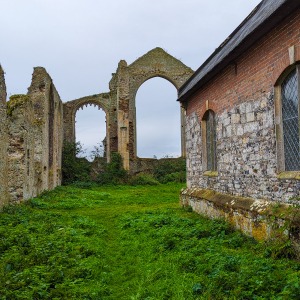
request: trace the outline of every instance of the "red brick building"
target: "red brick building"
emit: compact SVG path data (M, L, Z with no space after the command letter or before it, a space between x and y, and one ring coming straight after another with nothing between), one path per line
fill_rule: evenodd
M300 194L300 142L299 138L300 124L299 118L300 106L299 102L300 88L300 0L263 0L179 90L179 99L186 111L186 130L187 178L188 189L184 193L185 201L189 202L193 191L198 190L198 195L202 195L205 191L213 191L223 195L227 195L272 201L293 202Z

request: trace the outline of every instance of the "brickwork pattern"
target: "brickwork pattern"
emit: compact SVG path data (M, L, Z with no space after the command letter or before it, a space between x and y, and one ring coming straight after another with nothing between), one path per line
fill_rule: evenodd
M280 179L277 162L275 125L278 117L274 115L275 109L275 86L280 83L280 79L294 66L295 62L300 62L300 14L299 9L243 54L236 61L229 65L214 78L195 93L187 103L186 130L187 161L188 167L188 186L211 189L227 194L287 202L294 197L300 196L300 184L299 179ZM213 109L217 116L217 148L218 176L214 178L205 175L202 169L201 136L201 121L206 109Z

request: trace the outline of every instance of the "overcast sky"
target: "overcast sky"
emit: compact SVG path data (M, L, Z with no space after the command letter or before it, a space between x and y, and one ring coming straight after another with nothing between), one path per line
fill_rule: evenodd
M44 66L52 78L61 98L64 102L85 96L109 91L108 84L111 78L111 73L115 72L119 61L124 58L129 64L155 47L161 47L195 71L206 59L240 23L260 1L256 0L184 0L56 0L0 0L1 7L0 30L0 62L5 72L8 96L19 93L26 93L31 81L33 66ZM138 152L139 156L146 157L170 155L175 156L180 154L180 140L179 105L176 101L176 89L167 81L155 78L143 84L137 94ZM81 140L87 149L103 139L105 134L104 113L89 109L85 109L77 114L77 140ZM156 110L157 103L165 102L166 109Z

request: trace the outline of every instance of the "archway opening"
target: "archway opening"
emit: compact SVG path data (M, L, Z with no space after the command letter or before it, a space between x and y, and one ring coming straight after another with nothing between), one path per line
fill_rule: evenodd
M181 126L180 105L177 101L177 89L167 80L159 77L155 77L145 82L139 89L136 96L136 130L137 156L141 158L152 158L173 157L177 157L181 156Z
M75 121L75 129L76 143L79 142L82 147L83 151L77 157L86 157L89 161L93 161L95 157L106 157L106 115L104 111L99 107L90 104L81 108L76 112Z

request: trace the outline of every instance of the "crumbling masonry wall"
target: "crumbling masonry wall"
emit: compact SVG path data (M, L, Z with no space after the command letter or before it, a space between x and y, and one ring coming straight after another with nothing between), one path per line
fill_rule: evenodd
M124 60L120 61L117 71L112 80L117 83L111 90L111 94L115 96L117 100L118 148L119 153L122 155L125 169L132 170L136 168L138 158L136 146L136 104L135 100L138 89L144 82L154 77L160 77L165 79L172 83L177 90L181 87L188 78L193 74L193 70L188 67L178 60L160 48L155 48L136 60L136 61L129 65ZM182 126L181 129L181 136L182 156L185 156L185 117L184 112L178 104L178 109L181 109Z
M52 189L61 183L61 161L63 130L62 131L63 118L62 103L50 77L44 68L38 67L33 70L32 82L27 95L13 95L7 103L7 108L5 111L7 128L6 133L8 137L8 144L7 149L1 158L7 159L7 170L5 173L7 180L1 187L7 187L9 203L16 203L38 195L43 191Z
M193 74L192 70L160 48L155 48L128 66L125 60L121 60L109 84L110 92L85 97L67 102L63 104L51 78L44 68L40 67L34 68L31 84L26 95L13 95L7 103L4 73L0 66L0 198L0 208L6 203L17 203L35 196L46 190L50 190L61 184L61 164L63 140L71 143L75 142L75 118L77 110L86 105L94 105L106 112L106 148L107 160L110 161L110 152L118 152L122 155L125 169L136 173L146 167L151 169L156 162L149 161L146 166L141 163L136 155L136 125L135 96L139 87L147 80L153 77L161 77L170 81L177 90ZM184 140L184 114L182 114L182 140ZM183 147L182 153L184 157L185 152Z
M7 134L6 111L6 89L4 75L4 71L0 65L0 208L7 203L8 199L7 186L7 152L8 140Z
M110 152L119 152L122 156L125 169L131 172L138 172L138 166L141 165L137 156L136 145L136 110L135 99L137 91L142 84L149 79L155 77L161 77L171 82L177 90L181 87L186 80L193 74L192 70L160 48L155 48L136 60L128 66L126 60L121 60L118 65L117 71L113 75L109 84L110 92L102 94L93 95L67 102L64 105L64 140L70 142L75 142L75 119L76 111L85 105L95 105L104 110L106 114L106 144L107 159L109 162ZM184 111L178 103L178 109L181 109L182 125L181 136L182 156L185 156L185 120ZM148 166L157 162L148 161Z
M39 67L34 69L31 85L28 90L28 95L32 101L34 118L33 121L33 130L35 138L34 148L35 147L33 161L34 159L35 177L35 194L38 194L44 190L52 189L61 183L61 160L63 136L63 107L62 102L50 76L48 74L44 68Z
M104 93L102 94L97 94L69 101L63 104L63 110L64 132L64 140L69 143L75 143L76 140L75 123L76 112L81 109L85 106L92 105L104 111L106 115L106 151L108 154L108 161L109 159L109 155L111 151L117 151L117 146L115 142L114 143L115 138L112 134L114 125L116 127L116 123L112 120L113 118L113 106L111 105L109 93Z

